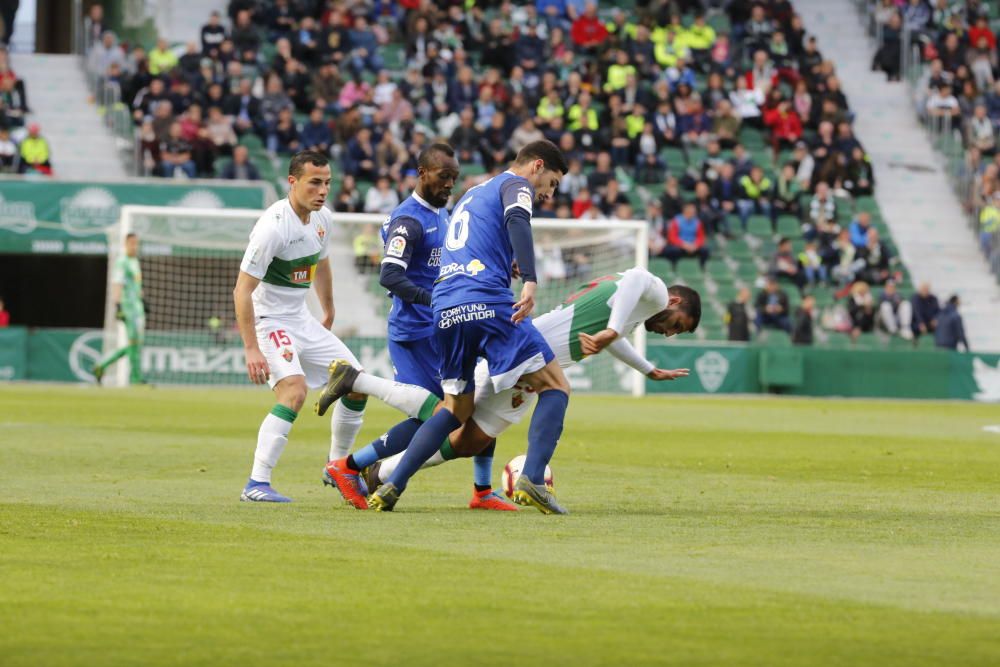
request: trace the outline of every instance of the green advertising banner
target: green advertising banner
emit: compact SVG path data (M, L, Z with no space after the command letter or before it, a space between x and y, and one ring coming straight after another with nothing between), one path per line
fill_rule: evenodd
M15 254L107 254L106 229L118 221L121 206L128 204L174 206L189 208L237 208L262 209L268 205L273 197L273 189L266 184L254 185L209 183L182 183L166 180L148 180L140 182L88 183L16 179L0 179L0 253Z
M662 369L689 368L691 373L688 377L668 382L655 382L647 379L646 391L650 393L756 393L760 391L757 348L734 345L687 345L653 342L647 346L647 358Z
M908 351L894 352L795 348L779 349L734 345L690 345L653 343L646 355L661 368L690 368L691 376L672 382L647 382L648 393L719 394L777 392L797 395L820 396L951 399L1000 402L1000 354ZM246 385L243 350L235 330L198 331L147 333L141 356L144 374L150 382L167 384ZM89 329L28 329L13 327L0 330L0 381L19 379L92 383L91 368L103 355L104 331ZM629 392L634 371L605 353L569 368L566 372L574 391L614 393ZM391 378L393 370L384 338L345 338L345 342L370 373Z
M92 380L90 369L100 360L103 335L102 330L78 329L33 329L28 336L26 374L27 379L34 380L73 382Z
M28 333L26 328L17 326L13 327L0 328L0 380L17 380L24 379L26 375Z
M144 376L151 382L165 384L241 385L247 383L242 345L236 332L228 330L211 331L207 329L200 331L168 332L147 332L141 356ZM76 382L93 382L91 369L103 357L104 331L93 329L33 329L21 346L21 371L0 379L21 379ZM574 391L607 392L630 391L633 371L607 354L567 369L567 374ZM350 337L343 340L368 371L382 377L392 377L393 369L385 338ZM0 354L0 374L4 366L4 357ZM128 364L126 358L119 364Z

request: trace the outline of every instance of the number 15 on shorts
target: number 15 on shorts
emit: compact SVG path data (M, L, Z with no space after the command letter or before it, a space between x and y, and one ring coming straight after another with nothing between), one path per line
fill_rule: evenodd
M272 342L276 349L280 349L283 346L292 346L292 341L284 329L278 329L269 332L267 336Z

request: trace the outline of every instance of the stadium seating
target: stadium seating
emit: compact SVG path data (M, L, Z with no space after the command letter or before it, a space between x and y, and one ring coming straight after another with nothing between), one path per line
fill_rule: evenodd
M700 339L726 339L726 328L723 317L727 305L740 287L759 289L776 247L769 219L765 216L750 216L747 234L728 238L718 235L710 239L712 257L703 273L693 261L679 261L675 272L665 260L651 259L650 268L669 283L684 283L701 291L705 302L703 325L697 334ZM402 82L408 61L405 16L400 13L399 22L385 14L376 18L388 40L378 48L386 69L395 81ZM251 161L259 167L262 177L283 186L284 156L269 150L264 131L241 133L238 142L249 150ZM743 124L739 138L755 165L762 166L773 183L776 167L792 157L786 149L773 162L769 132ZM838 224L847 226L856 211L868 211L882 240L891 248L893 241L872 197L842 198L838 207ZM648 201L662 196L662 185L637 184L633 179L632 169L618 164L616 175L637 216L641 216ZM671 144L658 151L668 173L680 178L688 169L699 167L706 151L697 144L688 145L686 152ZM630 1L600 8L601 21L620 34L634 34L633 13L638 11ZM262 74L279 53L271 31L267 28L267 10L258 15L256 27L261 46L256 59ZM592 49L578 48L573 61L575 69L596 76L595 85L602 83L605 63ZM501 9L488 3L478 24L486 27L492 18L499 18L507 25L524 25L542 19L506 14ZM777 235L791 237L796 254L803 248L801 220L783 215L778 222ZM809 290L816 298L820 314L839 307L835 287L820 287ZM730 14L715 10L705 18L718 34L737 35ZM858 346L891 347L900 344L886 336L874 333L861 335ZM749 68L752 53L747 49L736 61L726 82L728 87ZM907 295L913 291L907 271L896 259L892 269L900 280L900 291ZM479 77L485 69L480 50L468 48L468 60ZM816 343L824 345L846 344L847 336L832 331ZM463 164L463 176L480 177L487 171L481 164ZM695 90L705 89L709 67L700 67L695 74ZM781 332L770 332L761 338L768 344L784 344L788 338ZM796 288L787 289L793 314L800 300ZM361 81L376 82L376 72L366 69L359 72ZM613 28L619 9L626 12L626 27ZM606 100L596 94L594 107L602 114L607 111ZM340 188L341 170L334 169L333 194ZM293 116L300 127L308 117L298 108ZM359 179L358 189L362 199L371 183ZM654 3L647 8L654 16L663 3ZM803 140L811 140L815 130L807 127ZM690 13L682 17L683 24L690 25L694 18ZM381 292L374 277L370 283L374 292ZM585 165L584 174L591 173L594 165ZM337 113L326 116L336 125ZM734 218L729 222L735 230L739 225ZM346 58L341 66L346 79ZM442 18L438 26L450 25ZM791 89L781 83L787 95ZM433 10L422 14L433 16ZM624 48L627 40L618 42Z

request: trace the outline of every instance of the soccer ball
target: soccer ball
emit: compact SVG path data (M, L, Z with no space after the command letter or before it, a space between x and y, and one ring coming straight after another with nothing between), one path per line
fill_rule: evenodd
M519 455L510 460L504 467L502 475L502 482L505 495L509 498L513 498L514 486L517 480L520 476L526 459L526 455ZM550 492L554 490L553 481L553 475L550 467L546 466L544 473L544 483Z

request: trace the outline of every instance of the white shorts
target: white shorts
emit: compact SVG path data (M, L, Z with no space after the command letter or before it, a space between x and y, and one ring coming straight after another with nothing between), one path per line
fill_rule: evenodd
M537 400L537 393L528 385L517 381L513 387L496 393L485 361L480 361L475 370L475 406L472 418L485 434L495 439L507 429L523 420L532 410Z
M273 388L280 380L290 376L303 375L309 388L318 388L324 386L328 378L328 366L333 360L344 359L360 370L361 365L353 354L340 339L310 315L306 314L301 317L260 318L255 325L259 345L270 369L269 386Z

